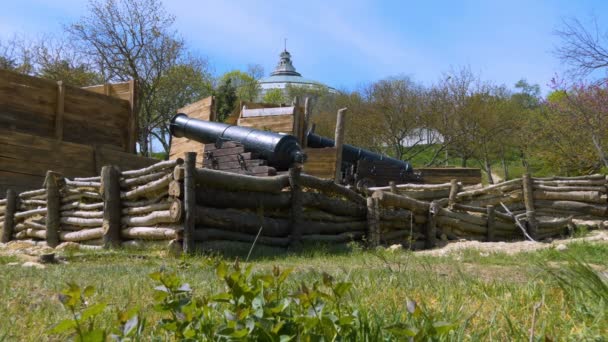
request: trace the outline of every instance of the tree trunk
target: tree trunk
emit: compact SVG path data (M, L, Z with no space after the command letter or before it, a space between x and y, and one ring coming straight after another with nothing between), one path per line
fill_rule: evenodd
M508 166L506 162L505 157L504 147L505 146L501 145L501 161L503 169L504 177L503 181L504 180L505 181L509 180L509 175Z

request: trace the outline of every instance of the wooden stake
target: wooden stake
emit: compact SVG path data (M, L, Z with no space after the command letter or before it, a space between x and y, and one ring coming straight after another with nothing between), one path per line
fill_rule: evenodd
M60 241L59 237L60 223L61 218L60 213L61 199L60 190L62 182L61 183L62 176L58 173L51 171L47 171L45 182L47 196L46 227L46 240L49 247L56 247Z
M306 148L307 146L307 135L309 128L311 120L311 104L310 97L306 97L305 99L304 110L304 125L303 129L302 148Z
M457 195L459 191L459 185L456 179L452 179L450 182L450 186L449 201L449 206L451 209L456 202L457 196Z
M0 243L1 242L4 243L11 241L14 228L14 214L18 206L18 198L16 193L13 189L8 189L6 193L6 205L5 212L3 229Z
M289 169L289 181L291 189L291 224L290 247L298 248L301 244L302 232L302 215L303 201L300 178L301 170L302 170L301 166L294 166Z
M487 209L487 237L486 237L488 242L491 242L495 240L495 208L493 205L489 205L485 208Z
M116 167L112 166L103 166L101 174L101 192L104 204L103 221L102 225L103 229L103 235L104 247L119 247L122 241L121 232L121 216L122 212L120 194L120 173Z
M426 225L424 235L425 233L425 248L431 248L435 247L436 243L436 214L441 210L441 206L437 202L433 201L430 206L428 213L428 217Z
M378 246L380 242L380 235L379 237L380 229L380 224L379 201L377 198L367 197L367 225L368 230L367 232L368 246L372 248Z
M195 195L196 187L195 180L196 166L196 152L186 152L185 157L184 193L184 207L185 211L184 228L184 234L183 249L185 253L194 253L194 233L196 218L196 193Z
M397 194L398 194L398 191L395 181L390 181L389 184L390 189L392 193Z
M533 182L530 174L527 173L522 176L524 202L526 210L526 213L528 232L532 239L536 240L538 231L538 223L536 219L534 203L533 192Z
M338 110L337 117L335 133L336 160L336 167L335 182L339 185L342 181L342 150L344 141L345 119L345 115L348 108L343 108Z

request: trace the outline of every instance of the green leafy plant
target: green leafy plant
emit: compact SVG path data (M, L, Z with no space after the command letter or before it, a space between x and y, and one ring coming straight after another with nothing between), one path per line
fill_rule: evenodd
M94 293L94 287L88 286L82 289L77 285L73 283L68 283L66 288L62 290L59 296L59 300L65 308L69 310L71 314L71 318L62 321L51 329L50 333L55 334L60 334L72 330L75 335L76 341L105 341L107 333L102 329L95 327L95 318L105 310L107 304L102 302L95 304L90 304L88 300Z
M61 321L48 332L54 334L62 334L71 332L76 341L88 342L105 341L110 337L117 341L125 341L140 340L145 325L145 321L140 321L135 308L127 311L117 313L116 329L111 333L102 328L96 326L96 318L106 310L107 306L106 302L93 303L91 299L95 291L94 286L87 286L83 289L75 283L68 283L66 287L59 293L59 300L62 304L71 314L71 318Z
M407 310L409 316L407 321L403 323L399 323L389 326L386 328L394 337L407 338L411 341L436 340L440 337L447 335L451 331L456 329L457 325L453 323L438 320L431 314L424 311L414 300L408 300L406 304Z
M271 272L254 273L251 265L244 268L236 261L232 266L220 261L215 267L216 275L223 282L224 290L214 294L197 295L188 283L183 282L175 272L164 268L148 275L155 283L153 298L155 302L153 309L162 316L153 326L154 331L170 340L191 341L240 341L245 340L268 341L319 341L372 340L407 337L417 340L441 336L454 329L456 325L436 320L434 316L425 312L414 302L407 302L409 316L406 322L381 328L385 323L380 319L371 320L367 313L362 313L352 304L351 291L353 285L349 282L339 281L327 273L311 284L302 283L295 287L286 283L292 269L282 270L275 266ZM136 309L119 312L110 333L96 326L95 320L107 307L106 303L89 304L95 288L89 286L82 290L76 284L69 284L60 294L61 303L72 313L72 318L62 321L50 331L55 334L71 331L77 341L104 341L108 337L118 341L140 340L146 325Z

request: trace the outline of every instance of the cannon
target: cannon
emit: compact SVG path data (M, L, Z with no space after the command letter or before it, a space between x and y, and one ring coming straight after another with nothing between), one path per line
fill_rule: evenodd
M236 141L242 144L248 149L256 153L262 158L268 161L269 165L281 170L285 170L295 163L304 163L306 156L294 136L259 130L253 128L226 124L189 118L186 114L181 113L176 115L171 119L170 126L170 131L173 136L178 137L183 137L203 143L215 143L223 141Z
M400 160L369 151L352 145L344 144L342 148L342 160L341 171L343 172L346 183L357 183L358 187L366 186L385 185L390 181L395 181L399 183L412 182L421 182L421 176L415 173L409 162ZM312 148L323 148L336 146L334 140L314 134L311 130L307 134L307 147Z

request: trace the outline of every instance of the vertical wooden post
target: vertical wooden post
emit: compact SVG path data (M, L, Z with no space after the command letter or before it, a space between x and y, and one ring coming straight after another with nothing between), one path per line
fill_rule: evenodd
M196 181L195 177L196 167L196 152L185 152L185 162L184 166L185 170L184 181L184 206L185 214L183 234L184 234L183 243L183 249L185 253L194 253L194 239L193 235L195 227L196 199L195 193L196 189Z
M55 247L59 245L60 217L61 195L60 191L63 184L63 177L59 173L52 171L47 171L45 183L47 198L46 227L46 240L49 247Z
M456 179L452 179L451 181L450 179L450 186L449 199L448 203L450 208L456 203L457 195L459 191L459 185Z
M59 141L63 141L63 122L64 110L65 88L62 81L57 81L57 102L55 116L55 139Z
M138 115L138 84L135 80L129 81L129 94L130 110L127 131L128 136L126 150L130 153L136 153L137 130L138 120L137 113Z
M523 190L524 202L526 210L526 215L528 227L528 233L532 239L536 240L538 233L538 224L536 218L534 205L533 198L533 187L532 178L529 173L525 173L522 177L523 185Z
M303 135L301 147L304 148L302 149L307 148L307 134L308 132L311 119L311 104L310 97L306 97L305 99L304 110L304 120Z
M398 194L398 189L397 189L395 181L389 181L389 185L392 193L397 194Z
M14 215L18 206L18 198L16 193L13 189L8 189L6 193L6 205L5 212L3 229L1 238L0 242L6 243L12 240L12 236L15 224L14 223Z
M492 205L487 205L486 209L487 217L487 235L486 237L488 242L491 242L495 240L495 207Z
M431 202L427 218L425 233L425 248L431 248L435 247L436 243L436 215L439 211L441 207L436 201Z
M293 129L292 127L293 132L292 135L294 135L299 143L301 143L302 139L301 132L301 118L303 113L300 112L299 108L299 104L300 100L298 96L294 96L292 103L293 108L294 106L293 115Z
M344 141L345 119L345 114L348 108L343 108L338 110L337 117L335 133L336 162L335 183L340 184L342 181L342 149Z
M372 247L377 247L380 243L380 212L379 201L377 198L367 197L367 232L368 246L374 248Z
M290 215L291 213L290 221L291 225L290 244L290 248L297 248L301 246L302 230L302 212L303 202L301 186L300 182L301 166L297 165L298 166L292 166L289 170L289 181L291 189L291 202Z
M114 247L118 247L122 241L121 232L121 209L122 211L120 195L120 171L114 166L103 166L101 172L101 193L104 204L103 221L102 225L103 229L103 240L105 248Z

